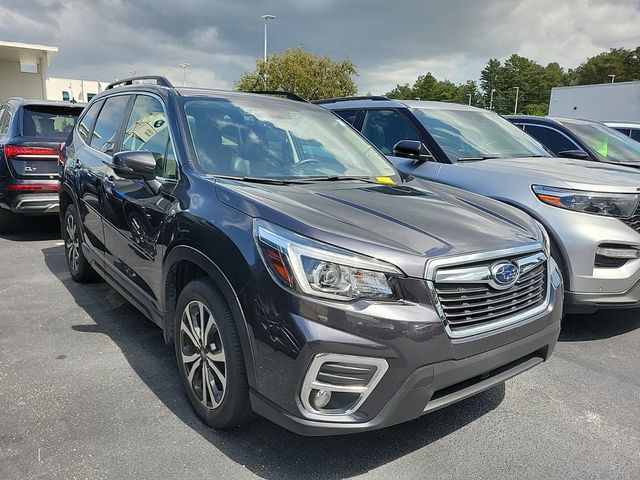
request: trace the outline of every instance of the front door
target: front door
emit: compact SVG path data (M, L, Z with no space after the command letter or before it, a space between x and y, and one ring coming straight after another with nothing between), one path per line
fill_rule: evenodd
M119 177L110 167L107 171L104 182L104 224L107 249L106 261L122 277L127 279L155 305L158 301L164 245L162 240L163 228L167 219L175 210L175 199L172 194L177 184L177 165L171 140L165 111L159 98L147 95L137 95L126 125L120 150L125 151L145 150L155 154L157 179L152 181L134 180Z

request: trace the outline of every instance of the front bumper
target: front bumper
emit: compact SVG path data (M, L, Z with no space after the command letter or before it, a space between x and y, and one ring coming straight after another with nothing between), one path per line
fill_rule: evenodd
M307 313L306 318L298 314L291 314L291 323L284 336L282 321L270 334L270 343L262 336L255 337L256 353L255 364L259 365L257 384L250 392L252 408L257 413L298 434L313 436L345 434L382 428L414 419L490 388L547 360L553 351L559 335L563 301L562 284L558 270L552 272L548 308L536 316L498 330L461 339L450 338L433 307L410 305L387 308L379 305L375 316L363 315L359 312L332 311L328 309L319 313L323 323L308 318L319 312L318 306L306 306L304 300L297 298L298 311ZM300 394L305 375L314 358L325 353L386 359L388 370L368 397L348 419L319 419L317 415L310 415L301 408ZM278 345L281 351L273 352L273 345ZM282 348L289 342L291 348Z

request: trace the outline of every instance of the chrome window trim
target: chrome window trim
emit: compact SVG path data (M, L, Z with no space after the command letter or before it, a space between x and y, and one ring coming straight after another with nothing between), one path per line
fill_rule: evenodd
M522 323L526 320L533 321L548 309L551 301L551 288L552 262L543 252L543 245L536 243L527 246L488 252L483 252L455 257L436 258L428 261L425 270L425 277L427 288L436 311L443 323L447 335L453 339L461 339L501 329L515 324ZM459 266L463 268L465 264L486 260L499 260L505 257L513 257L529 253L535 254L520 260L526 260L530 258L536 258L538 253L544 257L547 263L547 287L544 301L537 307L492 321L467 327L457 327L455 331L451 329L441 304L435 288L435 283L438 269L449 266Z
M388 369L388 362L382 358L368 357L330 353L319 353L313 359L304 377L297 400L300 412L308 419L332 422L354 422L358 420L351 415L358 410L376 387ZM327 384L317 381L317 376L322 366L328 362L340 362L375 366L377 370L367 385L363 386L342 386ZM313 389L323 390L329 390L333 392L346 392L360 394L360 399L352 406L348 410L338 413L327 412L323 413L313 408L309 402L309 395Z

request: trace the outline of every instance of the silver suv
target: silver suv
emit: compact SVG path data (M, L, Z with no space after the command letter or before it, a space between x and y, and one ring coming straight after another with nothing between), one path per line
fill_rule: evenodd
M567 312L587 312L606 307L635 306L640 303L640 218L639 200L640 174L634 169L579 160L552 157L538 142L493 112L457 104L421 101L396 101L378 97L364 97L353 99L336 99L318 102L350 123L389 157L401 172L465 189L517 206L541 222L547 229L552 241L552 254L562 269L565 282Z

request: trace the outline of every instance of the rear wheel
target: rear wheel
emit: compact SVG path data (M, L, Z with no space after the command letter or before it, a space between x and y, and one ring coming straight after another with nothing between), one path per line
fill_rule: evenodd
M24 223L24 219L22 215L15 214L9 210L0 207L0 234L7 234L16 233L23 229Z
M81 283L88 283L99 279L98 275L84 256L83 251L82 238L76 208L74 204L70 204L67 208L61 225L62 237L64 241L65 255L69 271L73 279Z
M246 372L239 337L231 311L226 301L213 282L209 279L199 279L191 282L182 290L177 304L174 329L175 337L175 351L180 375L193 408L206 424L214 428L225 429L240 425L250 418L250 408Z

